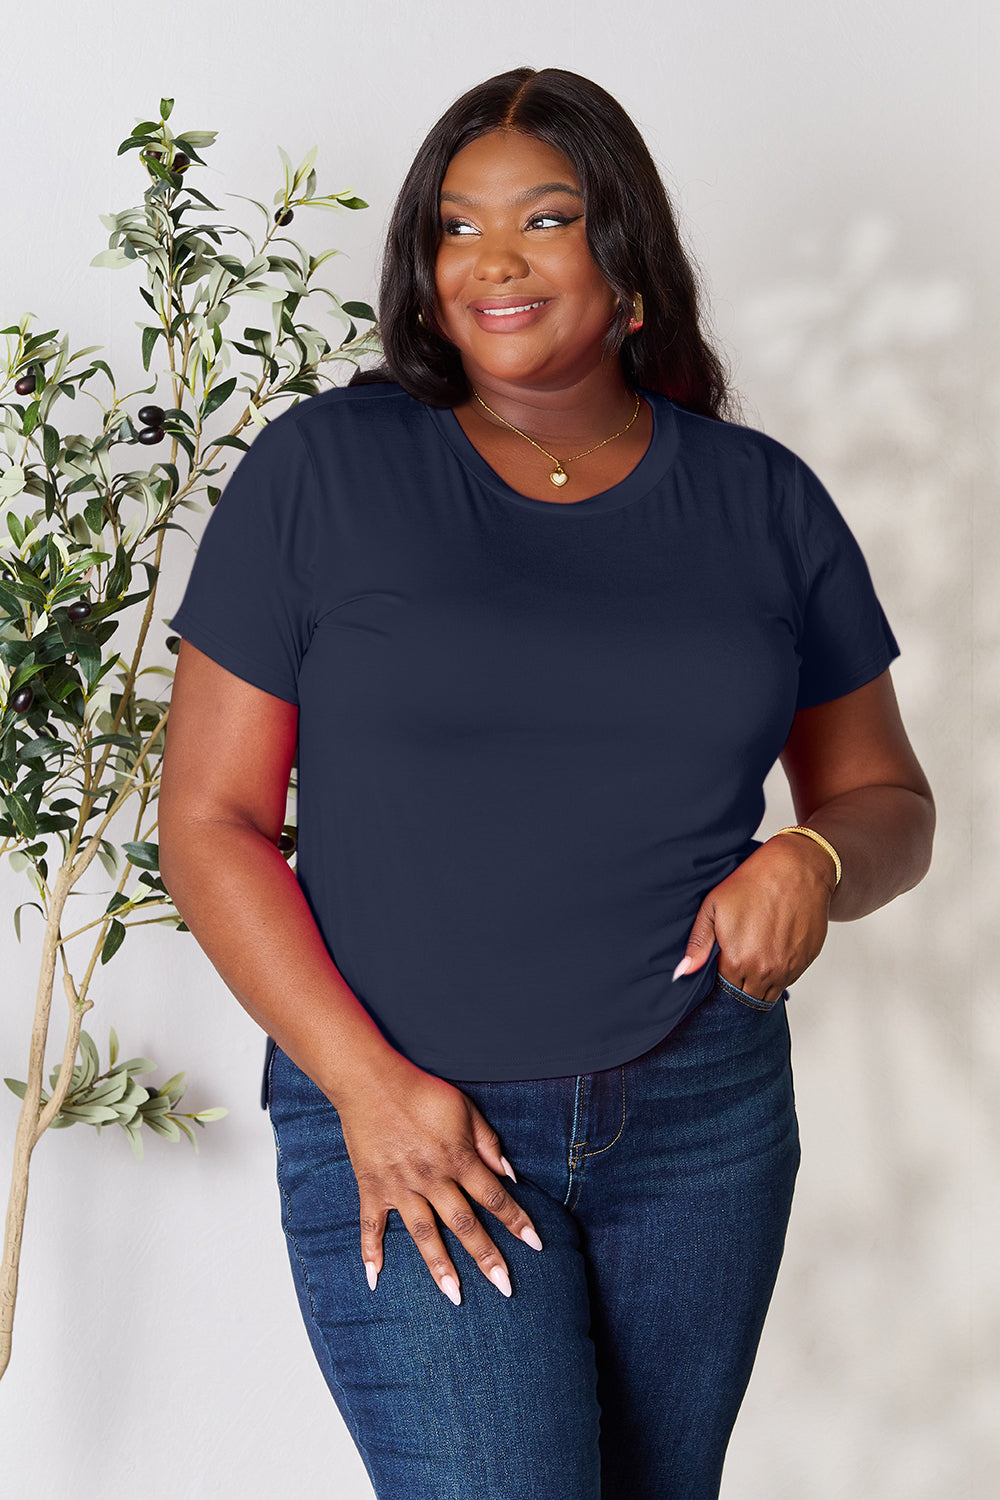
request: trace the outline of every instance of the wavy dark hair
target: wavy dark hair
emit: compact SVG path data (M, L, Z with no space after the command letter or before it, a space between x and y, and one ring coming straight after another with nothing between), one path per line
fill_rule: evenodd
M570 71L521 67L496 76L470 89L450 106L421 144L399 193L389 225L381 268L378 318L385 363L376 370L356 371L351 383L393 379L415 397L433 406L454 407L468 396L470 388L457 349L435 329L435 265L440 235L439 191L450 160L466 145L489 132L507 129L527 134L561 151L574 164L582 188L589 248L595 263L621 302L608 334L608 349L618 349L627 382L661 393L692 411L716 418L729 417L733 405L722 360L702 328L701 295L695 271L680 242L676 218L654 162L639 131L621 105L599 85ZM627 334L633 296L638 290L644 301L644 321L640 332Z

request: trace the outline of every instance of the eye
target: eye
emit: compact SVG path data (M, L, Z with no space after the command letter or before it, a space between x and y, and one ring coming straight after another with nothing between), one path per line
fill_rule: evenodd
M457 236L476 233L474 227L467 222L456 218L452 218L445 220L442 224L442 233L449 236Z
M547 212L534 215L528 222L528 227L534 227L539 226L544 228L553 226L563 226L576 222L583 215L570 216Z

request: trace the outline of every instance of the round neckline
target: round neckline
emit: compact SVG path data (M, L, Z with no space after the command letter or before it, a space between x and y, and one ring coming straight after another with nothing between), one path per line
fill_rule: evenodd
M652 417L652 431L646 451L630 473L610 488L580 500L569 502L542 500L523 494L510 486L484 458L465 433L453 409L425 406L425 410L460 461L483 484L509 502L534 512L551 514L563 520L572 515L587 516L618 510L647 494L663 476L674 460L678 439L676 419L672 404L666 397L637 386L636 391L650 406Z

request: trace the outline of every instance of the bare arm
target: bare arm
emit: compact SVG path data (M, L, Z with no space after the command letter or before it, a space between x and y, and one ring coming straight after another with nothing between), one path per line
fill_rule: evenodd
M685 955L687 972L694 972L706 963L714 941L719 940L719 973L756 998L773 1000L813 962L822 947L830 920L851 920L871 912L920 882L929 867L935 822L933 795L903 727L888 669L870 683L831 702L798 711L781 757L799 821L825 836L841 856L842 878L834 890L835 870L829 854L811 838L796 834L774 835L706 896L691 929Z
M237 1000L335 1105L359 1186L362 1254L372 1287L383 1262L383 1236L389 1208L396 1207L438 1285L455 1301L459 1297L457 1273L434 1218L435 1210L501 1292L511 1295L505 1261L469 1205L469 1197L488 1208L513 1234L542 1249L531 1220L494 1174L506 1175L498 1135L471 1100L446 1080L424 1071L391 1046L335 966L294 874L277 848L297 734L298 708L232 675L188 642L182 640L171 699L159 805L161 874L185 922Z
M903 726L890 674L889 669L865 686L834 701L798 711L781 757L798 819L826 837L841 856L843 874L829 907L830 920L849 921L867 914L918 884L929 868L936 817L931 789ZM818 865L830 857L813 843ZM806 838L789 839L797 845L811 844Z

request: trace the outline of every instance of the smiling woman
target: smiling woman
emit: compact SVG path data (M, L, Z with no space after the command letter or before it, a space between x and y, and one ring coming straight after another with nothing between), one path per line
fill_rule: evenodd
M210 517L173 627L181 634L159 802L161 872L182 916L238 999L271 1037L265 1079L291 1270L316 1357L381 1500L714 1500L781 1258L799 1155L785 1002L836 921L861 917L918 883L930 862L934 803L901 721L888 669L899 650L857 543L819 478L780 442L734 422L720 362L701 331L697 288L658 174L632 121L598 85L563 70L515 69L468 91L431 130L406 177L389 227L379 307L386 365L344 388L301 401L262 430ZM800 823L759 842L764 778L780 757ZM290 768L297 754L299 841L294 875L278 849Z

